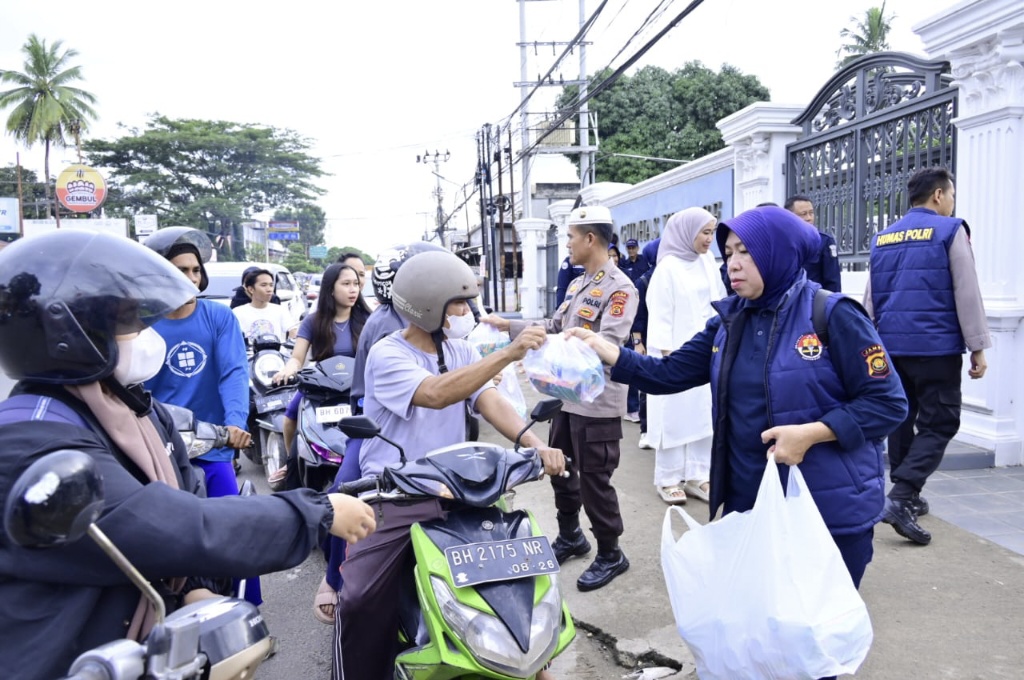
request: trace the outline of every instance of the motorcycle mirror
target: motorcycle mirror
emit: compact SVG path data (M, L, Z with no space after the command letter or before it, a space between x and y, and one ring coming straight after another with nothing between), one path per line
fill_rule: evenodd
M563 403L560 399L547 399L538 402L534 407L530 416L531 421L536 422L547 422L554 418L561 410Z
M561 409L563 402L558 399L546 399L538 402L534 407L531 413L529 421L516 437L514 445L514 450L519 451L522 436L537 422L543 422L550 421Z
M357 439L370 439L377 436L381 430L380 426L371 418L367 416L350 416L342 419L339 423L339 428L347 437Z
M4 511L4 527L11 540L23 547L51 547L75 541L85 535L90 525L98 519L104 504L102 478L92 457L80 451L64 449L52 452L34 461L15 481L6 500Z

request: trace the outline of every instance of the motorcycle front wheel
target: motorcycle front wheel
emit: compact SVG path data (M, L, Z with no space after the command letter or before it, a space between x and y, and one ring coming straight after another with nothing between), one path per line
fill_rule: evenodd
M264 471L269 482L275 475L278 471L286 465L286 454L282 434L277 432L268 432L261 430L260 437L262 445L263 463Z

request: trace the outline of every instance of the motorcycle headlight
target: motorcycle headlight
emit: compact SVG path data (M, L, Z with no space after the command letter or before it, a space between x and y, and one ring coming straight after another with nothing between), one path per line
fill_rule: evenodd
M432 575L430 581L443 618L480 664L493 671L517 678L528 678L540 671L551 657L557 646L561 625L561 596L556 578L551 577L551 586L534 608L532 618L528 651L524 653L503 623L494 616L465 605L459 602L443 579Z
M284 369L285 363L280 354L268 352L262 354L256 358L253 367L253 373L257 381L265 387L270 387L274 376Z

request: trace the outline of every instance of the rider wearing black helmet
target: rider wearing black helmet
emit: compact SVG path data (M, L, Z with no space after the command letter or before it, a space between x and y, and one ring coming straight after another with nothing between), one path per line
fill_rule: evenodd
M0 368L19 381L10 398L0 404L0 508L5 504L13 482L35 459L59 449L76 449L94 457L103 477L105 506L97 523L149 581L157 585L173 608L182 602L181 578L202 569L202 576L227 577L285 569L300 563L327 529L351 540L362 538L375 526L371 510L354 499L303 492L226 500L198 498L199 484L167 412L137 385L162 366L161 340L151 326L195 296L195 287L165 260L129 239L79 230L65 230L22 239L0 252ZM139 593L126 577L90 540L41 550L19 547L0 535L0 667L26 678L63 677L73 659L84 650L127 636L140 640L146 632Z
M528 350L538 348L547 340L542 328L527 329L511 345L483 357L464 339L475 323L467 301L479 295L476 278L466 263L450 252L422 252L401 263L390 290L394 307L409 325L404 331L392 333L379 341L370 351L365 371L364 413L380 424L383 434L403 448L408 459L419 459L431 450L464 441L466 401L510 441L525 425L511 404L494 390L491 380L507 365L524 357ZM405 572L404 552L409 546L408 528L412 523L440 517L441 510L437 501L400 505L384 501L380 508L388 523L383 536L365 549L362 543L349 548L344 568L345 585L338 594L334 675L349 680L376 680L393 675L399 586ZM359 458L361 475L379 474L385 464L399 461L396 449L378 439L364 440ZM539 437L527 431L522 444L538 448L547 474L559 475L565 467L560 450L547 448Z

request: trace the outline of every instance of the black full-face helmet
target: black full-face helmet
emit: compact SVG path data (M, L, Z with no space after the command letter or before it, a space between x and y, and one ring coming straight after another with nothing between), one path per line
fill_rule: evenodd
M200 292L204 291L208 285L208 276L203 265L211 259L213 247L209 237L204 233L194 228L183 226L174 226L160 229L148 237L143 243L147 247L155 251L166 259L170 260L182 253L189 252L194 253L199 260L201 272L201 279L198 287Z
M11 378L53 384L89 384L111 375L118 362L116 336L136 332L148 327L195 296L195 286L169 262L151 250L127 238L82 230L65 229L47 234L23 238L0 251L0 366Z
M373 266L371 277L376 299L383 304L392 304L392 299L391 291L394 278L401 265L407 260L418 253L435 251L448 252L440 246L426 241L415 241L410 243L391 246L379 254Z

